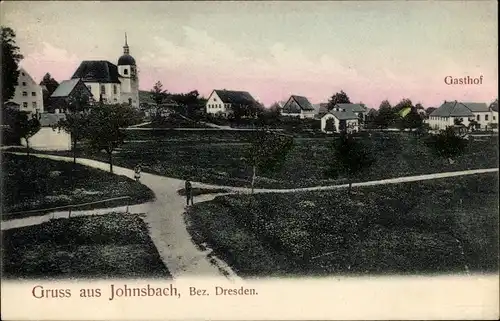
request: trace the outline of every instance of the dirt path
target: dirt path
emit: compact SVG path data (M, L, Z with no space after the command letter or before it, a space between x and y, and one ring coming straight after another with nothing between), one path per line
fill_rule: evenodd
M130 213L146 213L144 220L149 226L151 237L163 261L174 278L203 276L208 277L222 277L232 279L239 279L229 266L215 257L208 257L210 250L204 252L194 244L184 222L185 198L177 194L184 186L184 181L177 179L144 173L141 176L141 183L149 187L156 194L156 201L130 206ZM498 168L491 168L402 177L356 183L352 186L368 186L401 183L494 172L498 172ZM40 217L30 217L16 220L2 221L2 230L15 227L38 224L49 219L54 215L58 217L67 217L67 211L58 213L53 213ZM218 194L211 194L194 197L197 203L211 200L218 195L233 193L250 193L250 188L213 185L193 182L193 187L210 188L223 188L229 192ZM284 189L255 189L255 193L267 193L271 192L282 193L337 189L347 187L347 184L339 185ZM89 159L77 158L77 163L99 169L109 171L109 164ZM105 214L121 208L107 209L72 212L72 216L85 215ZM132 178L134 174L133 170L113 165L114 173ZM32 156L70 162L74 159L70 157L40 154L31 154ZM12 153L24 155L24 153Z
M156 195L155 201L129 207L130 211L136 213L146 213L144 220L148 225L151 237L163 261L174 278L191 277L207 277L239 279L233 271L221 261L216 259L211 260L221 264L213 264L205 251L200 250L193 242L184 222L185 199L176 192L183 187L184 182L180 180L146 173L142 173L140 182L149 187ZM109 165L99 161L88 159L77 158L77 163L99 169L109 171ZM113 172L118 175L126 176L133 179L134 174L133 170L113 165ZM2 230L5 225L12 224L22 225L27 222L43 222L43 218L34 218L17 219L15 224L8 221L2 222ZM71 157L37 154L29 154L37 157L55 160L71 162ZM90 215L96 211L83 211L78 215ZM105 209L100 211L103 215L111 209ZM24 153L14 153L24 155Z

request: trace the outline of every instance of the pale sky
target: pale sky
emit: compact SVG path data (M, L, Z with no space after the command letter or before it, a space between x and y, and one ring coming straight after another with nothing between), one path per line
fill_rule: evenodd
M195 89L207 97L213 89L245 90L267 105L279 100L285 100L292 94L307 96L312 103L326 102L331 95L343 89L353 101L377 108L382 100L388 99L393 105L403 98L410 98L414 103L421 102L425 107L438 106L445 100L492 102L498 95L498 66L497 1L432 1L404 2L400 1L246 2L75 2L71 1L37 2L2 2L2 24L14 28L24 59L21 64L38 82L48 71L59 81L70 78L82 60L107 60L115 64L123 51L124 33L127 32L131 55L137 60L141 90L150 90L158 79L169 92L187 92ZM460 77L483 75L483 85L445 85L445 76Z

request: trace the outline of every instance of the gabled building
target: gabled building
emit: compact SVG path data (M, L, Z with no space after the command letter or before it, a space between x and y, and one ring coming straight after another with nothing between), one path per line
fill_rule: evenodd
M306 97L302 96L295 95L291 95L290 97L282 108L281 113L282 116L298 117L302 119L307 118L314 118L315 114L315 110L313 105L309 101Z
M50 97L50 109L46 111L53 113L63 113L67 110L70 105L72 101L83 99L93 103L94 98L90 90L81 79L77 78L77 79L66 80L60 83L56 90L52 94Z
M83 61L70 79L81 79L91 92L95 100L110 104L126 103L138 108L140 104L139 97L139 82L136 63L134 58L130 55L126 35L123 55L119 57L117 65L105 60L101 60Z
M473 120L476 124L476 128L481 129L486 129L491 127L491 124L498 124L498 111L495 111L493 106L489 106L485 103L473 103L453 101L449 102L445 101L440 107L431 113L426 121L433 130L442 130L450 126L454 126L457 122L468 127Z
M352 109L341 108L340 106L345 104L337 104L333 109L329 111L321 117L321 131L328 133L338 133L344 130L348 132L358 132L360 127L359 120L359 115L352 111Z
M35 114L39 114L44 112L43 97L42 87L32 78L24 68L20 68L19 73L18 80L18 84L15 88L15 93L13 98L8 101L19 105L19 110L22 111Z
M253 98L251 94L245 91L237 91L227 90L223 90L213 90L207 100L206 105L206 112L209 114L218 114L226 117L233 113L235 108L240 108L243 110L249 111L255 108L259 103Z

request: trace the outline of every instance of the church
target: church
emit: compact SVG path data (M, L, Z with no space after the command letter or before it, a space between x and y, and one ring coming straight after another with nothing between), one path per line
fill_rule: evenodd
M106 60L94 60L82 61L80 65L70 79L81 79L90 91L96 102L100 100L108 104L114 104L125 103L137 108L139 107L139 81L136 62L134 58L130 55L130 50L127 41L127 36L125 33L125 44L123 48L123 55L119 57L116 65Z

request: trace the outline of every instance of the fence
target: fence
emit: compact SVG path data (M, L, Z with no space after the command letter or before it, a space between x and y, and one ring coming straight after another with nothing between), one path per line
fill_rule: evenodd
M14 219L23 218L27 217L32 216L33 213L44 213L36 216L45 215L53 211L55 215L55 211L62 210L68 210L68 218L72 217L71 216L71 212L75 210L75 208L79 208L91 205L122 200L127 200L126 205L126 213L130 212L129 211L130 199L132 198L129 196L124 196L120 197L112 198L98 201L76 204L67 205L49 208L31 210L25 211L21 211L2 214L2 220L9 219Z

